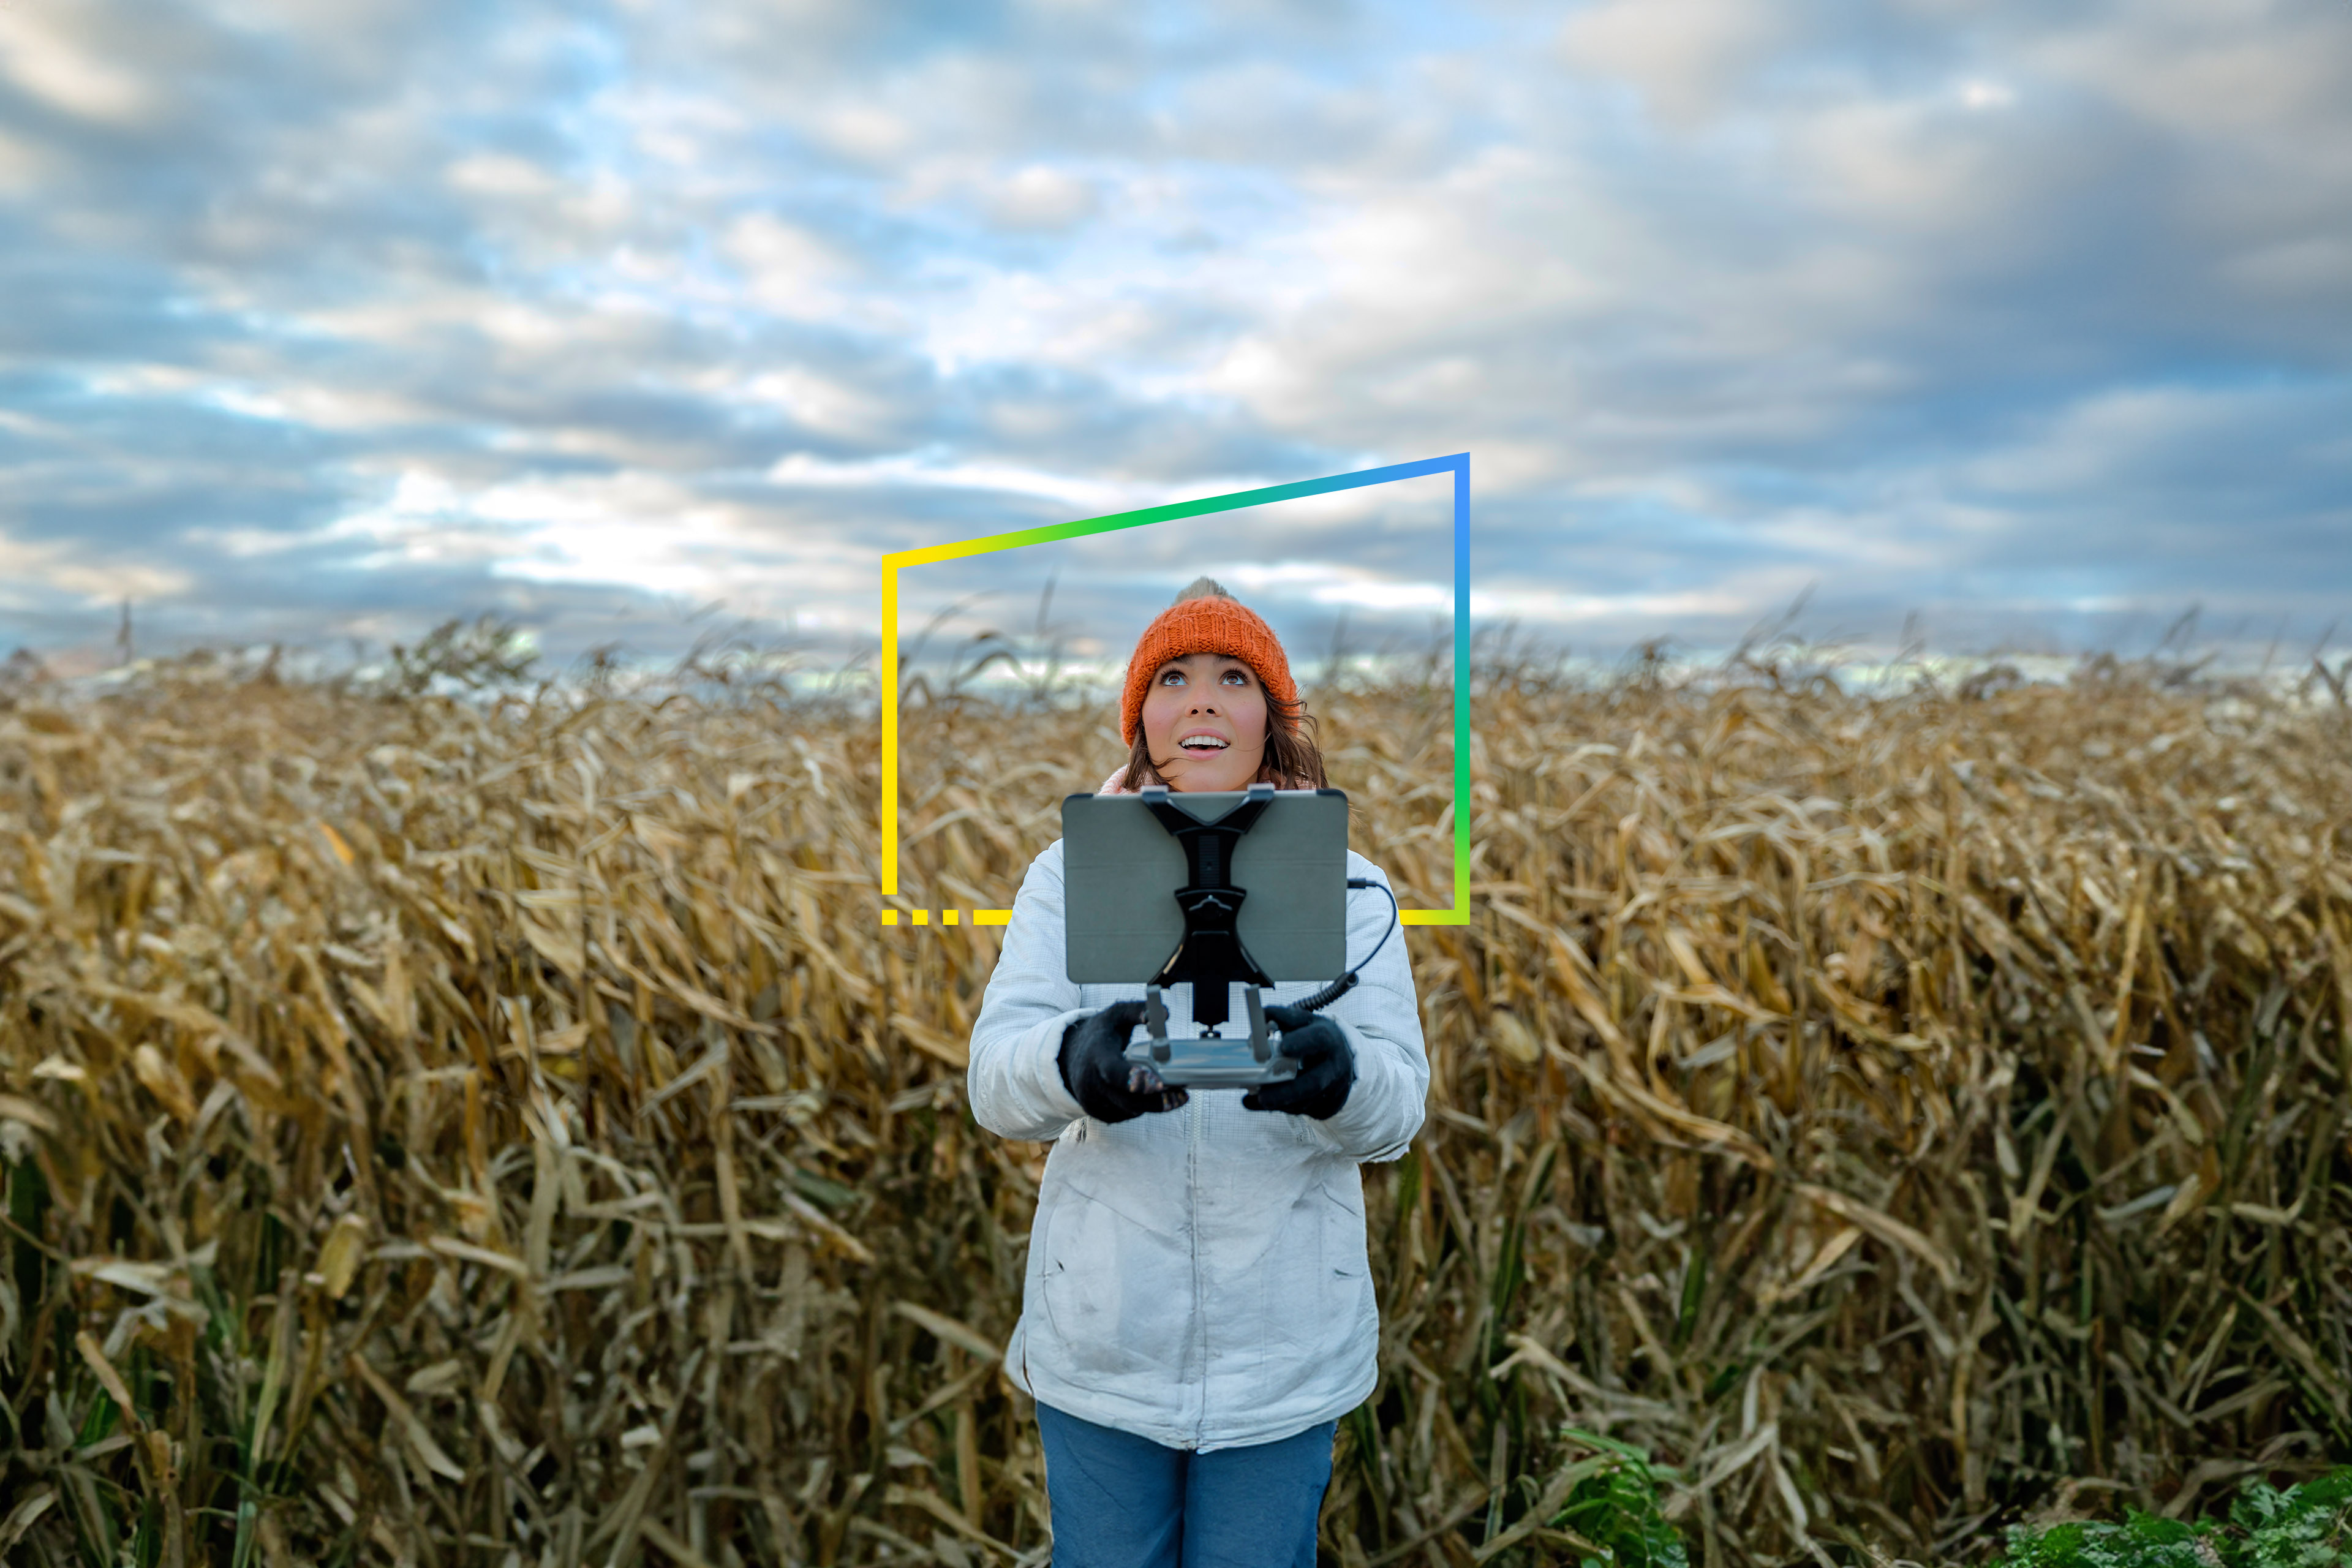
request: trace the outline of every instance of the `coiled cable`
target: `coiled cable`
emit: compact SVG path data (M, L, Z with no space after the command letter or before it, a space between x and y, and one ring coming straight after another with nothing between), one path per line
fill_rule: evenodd
M1370 963L1384 945L1388 936L1401 926L1401 913L1394 894L1384 883L1367 878L1349 878L1346 883L1349 889L1379 889L1388 898L1391 907L1391 922L1365 959L1329 984L1293 1005L1308 1012L1318 1012L1334 1003L1358 984L1361 970Z

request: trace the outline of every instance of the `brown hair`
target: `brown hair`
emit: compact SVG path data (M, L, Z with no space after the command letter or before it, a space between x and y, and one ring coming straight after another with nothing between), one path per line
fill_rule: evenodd
M1277 788L1329 788L1325 762L1316 740L1317 720L1305 711L1303 699L1285 700L1267 689L1265 678L1247 658L1243 660L1257 678L1267 706L1267 735L1257 781L1274 783ZM1168 783L1150 758L1148 738L1138 724L1121 787L1129 791ZM1179 605L1200 597L1230 600L1234 597L1212 578L1202 576L1187 586L1172 603Z

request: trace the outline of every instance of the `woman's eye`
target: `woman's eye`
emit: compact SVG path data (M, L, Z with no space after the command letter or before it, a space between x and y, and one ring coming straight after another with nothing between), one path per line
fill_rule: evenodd
M1223 677L1224 683L1238 686L1246 684L1245 679L1240 670L1228 670Z
M1180 671L1171 670L1162 677L1162 684L1173 686L1184 684L1184 675Z

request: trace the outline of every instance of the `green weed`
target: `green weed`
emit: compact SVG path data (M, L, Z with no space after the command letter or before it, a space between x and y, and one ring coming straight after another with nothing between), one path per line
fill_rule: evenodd
M2008 1531L2008 1549L1993 1568L2352 1568L2352 1465L2282 1491L2259 1479L2249 1482L2223 1521L2208 1518L2194 1524L2129 1510L2122 1522L2066 1522L2037 1530L2018 1525Z
M1647 1450L1570 1426L1561 1433L1570 1445L1595 1449L1594 1456L1572 1468L1586 1471L1574 1480L1564 1503L1551 1520L1553 1526L1581 1538L1589 1546L1579 1551L1579 1568L1686 1568L1685 1544L1673 1524L1663 1516L1658 1500L1660 1482L1671 1473L1651 1463Z

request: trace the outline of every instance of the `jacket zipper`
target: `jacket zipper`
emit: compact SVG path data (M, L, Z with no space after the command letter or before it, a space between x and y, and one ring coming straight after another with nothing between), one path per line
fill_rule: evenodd
M1205 1435L1209 1339L1201 1268L1201 1209L1198 1194L1198 1178L1205 1108L1201 1096L1194 1095L1185 1109L1190 1119L1188 1129L1187 1205L1190 1221L1191 1250L1199 1388L1193 1447L1197 1450Z

